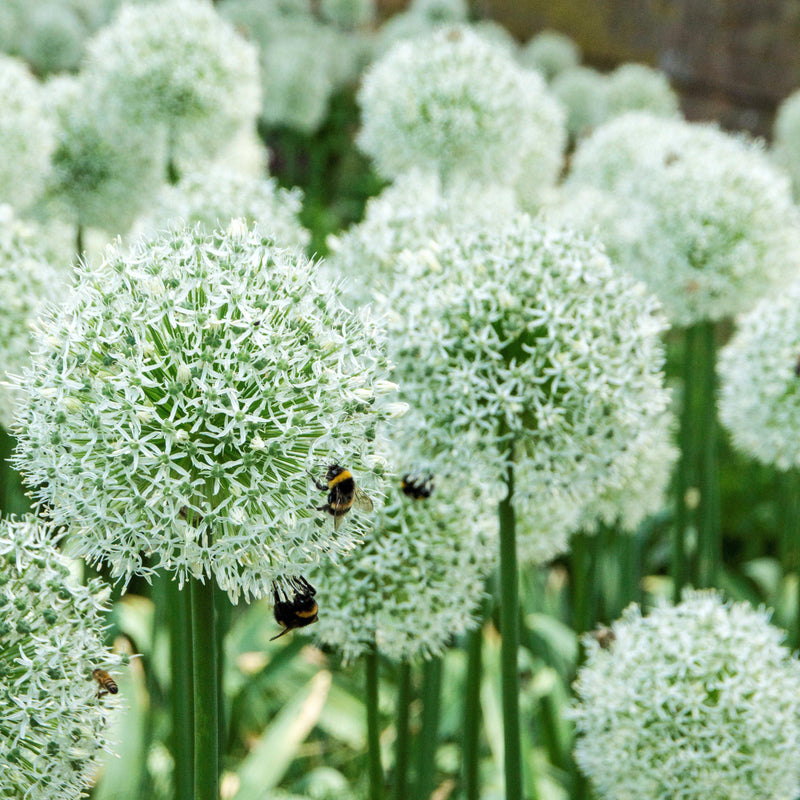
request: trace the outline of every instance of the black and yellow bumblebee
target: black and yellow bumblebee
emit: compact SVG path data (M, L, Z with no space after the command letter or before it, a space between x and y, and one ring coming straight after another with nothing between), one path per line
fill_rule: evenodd
M319 490L328 492L327 502L321 506L317 507L317 510L326 511L334 517L334 529L338 530L344 516L354 507L360 511L371 512L374 508L372 501L356 484L351 472L347 469L337 464L333 464L328 467L324 483L312 477L315 485Z
M434 486L433 477L430 473L420 476L414 476L407 473L402 476L401 481L401 489L404 494L416 500L429 498L433 492Z
M279 638L294 629L308 626L318 620L318 606L315 598L316 590L304 577L290 578L293 590L291 599L285 600L277 586L273 582L274 615L276 622L284 629L271 638L270 641Z
M107 671L97 668L92 671L92 677L97 683L99 687L97 693L97 698L101 698L106 694L118 694L118 687L116 683Z

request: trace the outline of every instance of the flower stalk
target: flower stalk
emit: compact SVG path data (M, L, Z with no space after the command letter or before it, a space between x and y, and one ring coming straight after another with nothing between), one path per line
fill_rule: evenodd
M384 793L384 783L380 747L379 695L378 664L379 659L377 647L373 646L364 656L366 683L367 737L369 788L369 800L382 800Z
M464 795L466 800L478 800L480 794L479 771L479 751L481 718L480 693L482 671L483 627L468 632L466 637L467 669L465 686L464 721L462 748Z
M408 768L410 744L409 713L412 695L411 668L409 662L404 660L399 666L398 683L395 756L394 781L393 792L395 800L406 800L408 791Z
M417 765L417 778L414 795L419 800L427 800L433 792L435 775L435 760L438 742L438 735L440 715L440 703L442 680L442 661L439 656L425 662L422 687L423 712L420 733L418 738Z

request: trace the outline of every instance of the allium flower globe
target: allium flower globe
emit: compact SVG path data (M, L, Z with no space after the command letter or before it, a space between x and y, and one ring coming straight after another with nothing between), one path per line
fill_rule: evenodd
M271 239L235 220L227 231L209 234L183 227L129 247L110 245L100 266L79 269L77 290L65 305L46 314L32 364L19 382L28 397L15 425L19 443L14 461L58 524L69 522L73 551L91 562L106 561L113 576L125 579L161 568L182 580L212 577L234 599L267 594L272 581L303 572L322 552L349 548L367 521L354 514L335 536L332 518L315 508L325 501L313 483L331 462L345 464L371 494L380 496L379 468L370 458L376 426L393 411L382 398L393 390L380 333L365 311L351 315L337 301L336 287L318 279L317 266L295 250L282 249Z
M800 378L797 374L800 351L800 283L793 281L774 296L762 299L752 310L739 317L735 334L719 354L718 369L720 379L719 408L720 419L731 434L734 445L752 457L783 470L800 467L800 442L796 434L800 410Z
M617 195L621 222L608 231L603 228L597 233L623 267L645 282L660 297L673 323L680 325L718 319L744 310L793 272L800 248L800 217L793 203L788 178L774 168L757 142L723 133L715 127L631 112L602 126L580 144L575 154L567 191L574 191L586 185ZM633 238L626 229L628 218L637 218L642 235Z
M773 129L774 143L774 152L776 159L792 178L796 197L800 197L800 89L789 95L780 105L777 112Z
M534 152L547 158L552 151L559 155L563 144L563 121L558 103L546 93L541 76L518 66L504 47L493 44L464 26L447 26L421 38L401 42L366 71L358 97L362 112L362 128L357 143L373 159L379 174L392 179L415 167L438 173L445 182L458 175L489 183L511 183L521 171L520 158Z
M562 73L578 66L581 60L581 52L579 46L567 35L551 30L543 30L530 39L520 50L519 59L524 65L540 72L549 83Z
M192 225L198 223L209 233L219 226L226 226L232 219L241 218L249 225L259 224L260 230L272 236L280 246L303 248L310 242L310 235L300 224L298 217L303 202L300 189L287 190L279 187L274 179L245 176L224 168L212 167L202 171L186 173L177 185L164 187L147 215L138 221L135 229L151 233L164 228L172 221L181 220Z
M566 121L567 129L571 137L576 140L587 135L608 118L607 87L607 78L596 70L588 67L576 66L559 73L551 83L550 87L553 94L562 104L566 111Z
M256 48L239 35L205 0L171 0L161 3L124 6L112 23L100 31L87 45L87 72L103 93L116 99L134 125L162 124L168 131L169 157L180 161L213 154L246 122L252 123L258 114L261 98Z
M609 116L618 116L627 111L646 111L657 116L676 117L680 112L678 96L671 87L666 74L645 65L633 63L627 63L619 66L607 76L606 99Z
M24 209L36 200L41 190L49 164L50 153L54 145L53 119L46 112L45 99L42 87L30 72L23 62L0 53L0 102L2 109L0 122L0 203L9 203L19 210Z
M579 767L590 779L599 797L615 800L677 798L684 800L794 800L800 791L800 662L782 642L784 633L769 624L769 614L743 603L725 604L716 593L687 591L677 606L659 606L643 617L638 606L630 606L612 627L616 638L609 648L603 650L591 636L584 637L588 658L574 686L580 703L572 712L578 735L575 753Z
M109 695L98 700L92 672L96 667L114 673L122 661L103 646L107 591L97 579L82 586L72 579L68 561L52 543L52 533L32 517L0 520L0 727L0 797L57 800L79 797L88 786L100 751L110 749L106 730L116 700Z
M493 466L485 468L486 481L500 474L509 458L526 467L530 491L544 493L566 491L587 499L602 489L629 456L626 445L663 412L668 402L662 371L664 356L659 337L664 325L655 300L646 294L643 285L615 272L599 245L578 235L546 227L521 214L500 227L459 234L439 242L439 251L407 258L405 275L388 292L381 305L387 316L393 355L405 399L429 419L423 433L435 454L464 452Z

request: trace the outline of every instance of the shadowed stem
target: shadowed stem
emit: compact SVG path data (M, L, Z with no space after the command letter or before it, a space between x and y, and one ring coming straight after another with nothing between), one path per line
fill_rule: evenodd
M369 800L381 800L384 792L383 772L381 763L378 682L378 648L374 645L365 655L366 693L367 731L369 786Z
M479 752L481 717L480 690L482 674L482 656L483 630L482 626L467 633L466 639L467 659L467 669L465 687L464 721L462 752L464 791L465 800L478 800L480 794L479 775Z
M219 800L219 751L218 736L219 732L217 686L217 645L215 629L215 583L210 579L204 583L193 578L189 581L191 594L191 614L194 712L194 800Z
M421 726L418 739L417 762L417 778L414 795L419 800L428 800L434 788L435 770L435 759L437 750L440 715L440 701L442 678L442 661L440 657L435 657L425 663L421 693L423 705Z
M782 511L781 524L783 529L780 544L780 552L784 576L794 572L797 582L795 615L792 626L788 634L787 644L793 649L800 647L800 472L795 467L780 475L782 495L781 507Z
M408 768L410 744L410 732L409 728L410 708L412 698L411 667L407 661L402 661L399 667L398 682L397 712L394 779L393 795L396 800L407 800L408 792Z

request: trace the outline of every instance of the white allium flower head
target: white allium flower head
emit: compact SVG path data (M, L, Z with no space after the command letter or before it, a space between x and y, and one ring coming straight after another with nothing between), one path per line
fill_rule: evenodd
M800 467L800 444L796 435L798 415L800 411L800 379L797 375L797 366L800 359L800 284L795 280L773 296L760 300L753 309L737 318L737 332L719 354L718 369L720 380L719 407L720 418L731 434L735 446L763 463L785 470Z
M18 44L20 53L32 66L38 74L75 69L77 68L83 53L84 42L89 32L77 10L64 2L45 2L32 3L27 17L24 35Z
M550 86L552 93L562 104L566 110L566 121L568 132L573 139L583 138L608 118L607 88L609 79L593 68L582 66L576 66L564 70L555 77Z
M529 492L569 491L585 499L606 486L613 465L630 457L625 447L667 407L669 394L663 386L663 350L659 336L665 327L656 302L640 284L615 270L598 244L571 232L550 229L521 214L503 226L442 239L435 263L420 255L406 259L404 276L390 289L381 304L386 313L403 398L429 417L424 433L434 453L453 453L460 447L501 471L512 442L516 464L529 464Z
M87 70L107 94L116 98L133 124L162 123L169 132L170 156L180 161L201 154L212 155L246 122L252 122L258 114L261 101L257 53L255 47L242 38L205 0L169 0L163 3L124 6L112 24L101 30L87 45Z
M365 311L352 315L338 303L336 287L318 279L316 266L296 250L286 250L237 219L226 232L181 228L127 247L110 245L100 266L79 268L77 290L64 306L52 309L44 318L33 364L19 381L28 398L18 417L16 465L49 508L56 525L69 521L73 551L92 563L107 561L113 577L124 578L162 568L179 579L212 577L233 598L265 595L273 580L303 571L322 551L346 549L356 540L364 520L354 513L334 536L333 518L318 510L319 494L308 473L322 477L326 464L344 463L371 493L380 493L379 468L367 464L377 423L389 415L385 390L388 367L380 331Z
M364 219L340 235L329 238L328 243L331 252L327 264L332 274L344 276L348 279L346 294L353 302L364 302L370 299L373 291L398 278L403 281L405 251L424 251L429 260L435 260L439 248L438 241L447 231L499 224L518 211L513 192L503 187L458 183L454 186L444 188L436 174L413 170L400 177L367 203Z
M773 128L774 145L774 151L777 161L788 173L792 179L796 197L800 197L800 89L785 98L778 109Z
M103 643L107 591L97 579L84 586L71 580L69 562L53 545L52 532L30 517L0 520L0 752L0 795L9 798L34 797L41 800L60 800L79 797L89 785L99 751L110 748L106 731L115 700L109 695L98 700L92 672L96 667L114 674L122 660L108 651Z
M609 117L618 116L628 111L646 111L657 116L676 117L680 115L679 100L677 95L671 87L667 76L662 72L642 64L628 63L619 66L607 76L606 97Z
M571 713L577 728L576 759L600 797L615 800L634 798L680 798L684 800L793 800L800 791L800 663L782 643L783 632L769 624L769 613L743 603L725 604L715 591L685 591L678 606L659 606L643 617L638 606L629 607L612 627L616 640L605 650L589 634L583 639L589 655L574 684L580 703Z
M432 22L458 22L467 20L469 9L467 0L411 0L409 11Z
M384 506L370 518L371 526L362 544L339 560L324 562L311 581L316 587L320 621L307 632L340 651L346 661L353 661L376 644L381 653L395 660L413 661L441 654L454 637L478 625L486 577L496 565L496 501L487 495L486 486L477 486L461 464L440 462L439 468L418 460L412 440L400 447L396 441L390 461L396 472ZM433 487L430 497L412 497L401 491L402 481L415 485Z
M520 565L542 565L569 551L571 534L579 527L581 504L586 501L586 494L568 489L558 489L545 493L541 492L535 477L530 475L530 465L523 461L515 478L514 505L516 520L516 537L517 555Z
M185 174L177 185L163 187L160 195L145 217L138 221L136 229L149 234L170 225L171 221L182 220L192 225L198 223L209 233L219 226L226 227L233 218L242 218L249 225L257 224L261 231L273 237L280 246L303 248L310 242L310 235L297 220L303 202L300 189L287 190L279 187L274 179L244 176L227 169L212 166L203 171Z
M375 0L320 0L320 12L326 20L346 30L367 26L374 22L376 15L376 5Z
M164 180L166 157L166 138L132 124L120 114L116 105L103 102L95 84L84 79L65 76L52 79L47 85L48 101L56 121L56 145L53 151L43 199L47 208L57 216L82 226L101 229L113 234L125 232L144 207L152 202Z
M562 112L556 101L547 94L541 76L518 66L505 48L491 43L464 26L447 27L420 38L401 42L366 71L358 97L362 112L362 128L358 140L359 146L374 159L378 172L391 179L414 167L438 173L445 181L458 174L486 182L510 183L520 174L520 154L561 151L564 124L553 142L553 117Z
M36 200L42 188L49 163L50 154L54 145L54 128L52 118L47 114L43 88L21 60L0 54L0 146L0 203L8 203L18 210L25 209Z
M605 124L580 144L574 156L567 191L588 185L617 195L622 221L611 230L598 233L620 265L642 279L660 297L673 323L686 326L702 320L715 320L744 310L795 270L800 235L798 209L793 205L788 178L771 165L760 143L724 133L714 126L658 117L642 112L629 112ZM628 217L638 217L644 238L632 241L625 229ZM614 240L621 230L626 241Z
M44 303L58 301L64 294L70 282L70 273L65 265L57 265L51 257L44 230L34 223L18 219L9 205L0 205L0 295L3 299L0 309L0 423L7 431L10 427L21 394L8 380L8 373L17 374L28 364L33 343L33 327Z
M519 56L520 60L525 66L539 71L544 77L549 82L562 73L579 65L582 55L579 46L568 36L559 32L550 30L544 30L531 38L520 50Z

